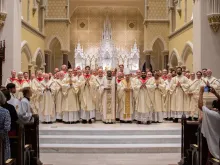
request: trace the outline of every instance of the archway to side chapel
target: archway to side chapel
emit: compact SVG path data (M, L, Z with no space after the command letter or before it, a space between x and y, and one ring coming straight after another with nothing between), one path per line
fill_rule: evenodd
M153 70L157 70L157 69L161 70L165 68L164 63L164 57L163 53L164 49L164 45L162 41L160 41L162 40L158 38L154 43L152 49L151 63Z
M54 70L55 68L60 67L63 63L63 57L61 49L61 44L59 40L55 37L51 42L49 47L51 51L50 59L50 63L49 70L50 72Z
M172 51L171 55L170 56L170 61L169 59L170 63L170 67L172 68L176 68L177 67L179 63L178 59L178 55L176 51Z

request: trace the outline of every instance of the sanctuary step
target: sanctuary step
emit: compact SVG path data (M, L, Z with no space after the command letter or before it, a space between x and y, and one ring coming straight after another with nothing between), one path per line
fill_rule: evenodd
M147 125L125 124L105 125L99 122L91 125L81 125L83 124L73 125L56 124L50 125L40 125L40 148L41 152L46 153L179 153L181 145L181 131L180 124L168 123Z

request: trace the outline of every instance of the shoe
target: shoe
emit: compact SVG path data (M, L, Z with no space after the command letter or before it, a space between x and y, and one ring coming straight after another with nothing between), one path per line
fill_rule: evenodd
M91 119L87 122L90 124L92 124L92 120Z
M82 120L82 124L87 124L87 121L86 120Z
M120 119L118 118L116 118L116 121L120 121Z
M146 124L149 125L152 123L149 121L148 120Z
M142 124L141 121L137 121L137 124Z
M125 123L125 121L120 120L120 123Z
M188 119L186 120L192 121L192 117L188 117Z
M178 123L178 118L176 118L174 119L173 120L174 123Z

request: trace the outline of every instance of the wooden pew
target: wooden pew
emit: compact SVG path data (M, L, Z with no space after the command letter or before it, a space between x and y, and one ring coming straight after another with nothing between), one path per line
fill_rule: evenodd
M5 161L4 159L6 158L4 158L5 152L4 154L4 149L5 145L4 147L4 141L3 136L0 136L0 164L3 165L16 165L16 163L15 159L9 159Z
M177 164L182 165L192 165L192 151L190 147L191 144L196 144L197 140L197 138L196 134L198 130L199 122L197 121L187 121L185 114L183 114L181 122L182 126L181 147L181 159L179 163Z
M24 128L25 128L25 144L30 144L32 147L31 156L31 158L32 156L31 161L33 165L42 165L41 161L40 160L39 140L39 116L37 115L33 115L34 121L34 123L30 124L26 124Z

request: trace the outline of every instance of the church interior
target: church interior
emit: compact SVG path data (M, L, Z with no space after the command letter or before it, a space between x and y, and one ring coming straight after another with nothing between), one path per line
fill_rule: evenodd
M101 67L105 70L123 65L133 73L144 68L149 68L153 70L173 69L184 65L189 72L196 72L205 68L211 69L215 77L220 77L220 53L220 34L219 30L220 24L220 2L216 0L99 0L0 0L0 84L4 83L10 75L12 70L27 72L31 75L40 70L46 73L53 73L55 69L64 64L71 68L91 66L91 71ZM104 125L100 122L90 125L67 125L59 123L51 125L43 125L36 122L34 126L26 128L19 128L29 135L37 136L33 138L27 138L25 145L19 152L22 160L18 160L17 165L23 165L24 159L34 153L34 159L40 159L44 165L126 165L188 165L181 162L185 159L188 149L192 150L193 159L202 159L201 152L195 144L197 139L194 134L198 127L183 119L181 123L174 123L167 121L161 124L145 125L128 124ZM8 163L3 161L2 165L14 165L12 158ZM218 165L214 160L210 160L210 165ZM196 162L196 165L205 165L204 162ZM0 161L2 158L2 150L0 150ZM24 144L20 141L17 146ZM190 136L186 129L191 131ZM187 136L183 139L184 132ZM0 149L2 146L0 137ZM22 134L18 137L26 136Z

